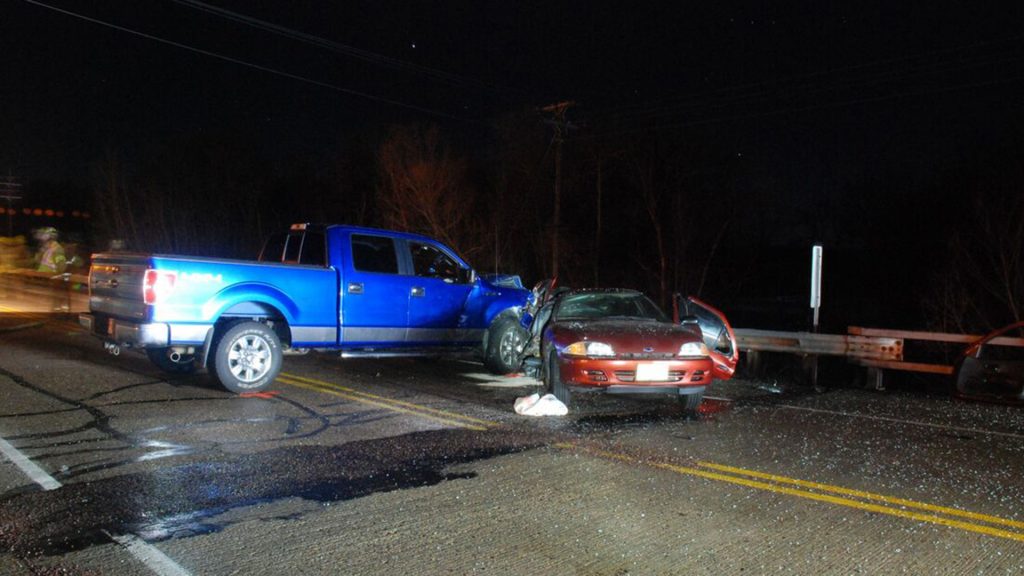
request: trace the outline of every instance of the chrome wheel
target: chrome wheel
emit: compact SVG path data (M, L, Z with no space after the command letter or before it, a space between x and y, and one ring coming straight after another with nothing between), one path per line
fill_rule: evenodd
M524 341L524 336L522 331L514 329L509 329L502 334L499 343L499 356L502 362L506 365L512 366L518 358L521 346Z
M244 383L251 383L258 380L268 373L271 367L271 347L268 341L256 334L248 334L234 341L228 352L228 368L238 381Z
M517 318L503 318L495 321L488 330L486 347L484 357L485 366L492 372L496 374L506 374L517 371L520 367L520 347L524 345L528 337L527 331L521 326Z
M272 385L282 366L283 355L279 338L269 326L258 322L241 322L231 326L222 334L215 336L209 365L218 381L229 390L236 393L245 393L258 392Z

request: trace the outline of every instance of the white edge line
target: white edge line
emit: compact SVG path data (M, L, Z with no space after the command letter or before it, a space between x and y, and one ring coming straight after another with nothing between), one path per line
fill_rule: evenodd
M0 437L0 450L4 455L33 481L46 490L54 490L60 488L62 485L45 471L29 459L4 439Z
M887 417L821 409L791 405L779 404L777 407L795 410L834 415L845 416L851 418L859 418L924 427L983 435L999 436L1020 439L1024 439L1024 435L1015 433L995 431L973 428L945 425Z
M119 535L107 534L110 538L122 546L130 553L154 572L160 576L190 576L188 572L158 549L132 534Z
M153 572L159 576L192 576L188 572L159 550L141 539L131 534L121 535L113 535L104 531L113 541L121 545L133 556L148 567ZM0 437L0 452L23 472L33 481L47 491L59 489L63 485L4 439Z

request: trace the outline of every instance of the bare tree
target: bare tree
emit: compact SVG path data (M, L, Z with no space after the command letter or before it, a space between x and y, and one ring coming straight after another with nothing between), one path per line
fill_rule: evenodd
M118 154L112 150L107 150L103 158L97 165L97 182L94 188L94 204L101 229L107 230L108 240L117 239L132 245L138 242L137 228L133 213L124 164Z
M378 197L382 222L389 227L423 233L439 239L468 256L482 249L479 223L474 218L474 197L467 181L467 164L464 158L457 157L442 139L436 126L424 127L395 127L379 150L378 158L380 173Z
M972 217L963 219L963 228L952 235L950 242L950 265L942 270L927 304L937 328L969 332L985 331L1024 319L1024 197L1018 194L1004 194L987 193L976 196Z
M632 156L643 209L648 218L656 250L657 268L654 275L658 283L658 301L664 307L668 301L668 255L663 222L663 183L659 172L660 158L648 151L638 151Z

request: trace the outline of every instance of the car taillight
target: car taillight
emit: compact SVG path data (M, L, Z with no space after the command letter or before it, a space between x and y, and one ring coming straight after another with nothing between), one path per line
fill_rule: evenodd
M177 273L152 269L148 269L145 273L143 290L144 294L144 303L148 305L152 305L165 298L170 294L174 287Z

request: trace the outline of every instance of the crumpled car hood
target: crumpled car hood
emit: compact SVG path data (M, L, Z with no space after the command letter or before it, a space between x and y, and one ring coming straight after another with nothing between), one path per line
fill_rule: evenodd
M597 341L609 344L614 348L617 354L628 352L677 353L681 345L687 342L700 342L702 338L698 327L678 325L665 322L614 319L600 320L560 321L551 325L554 339L558 345L563 346L579 341Z

